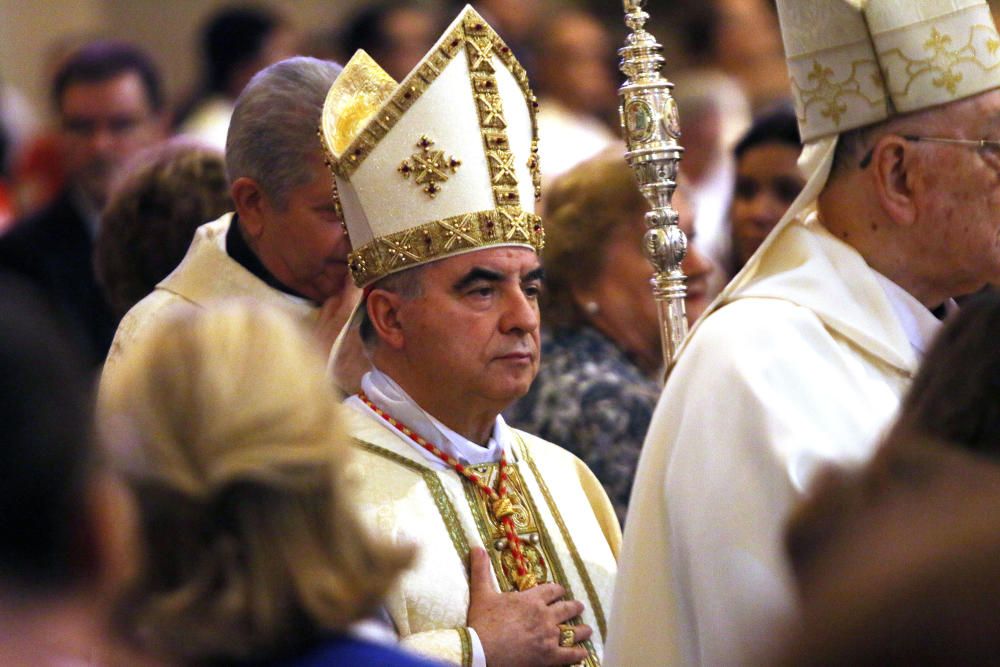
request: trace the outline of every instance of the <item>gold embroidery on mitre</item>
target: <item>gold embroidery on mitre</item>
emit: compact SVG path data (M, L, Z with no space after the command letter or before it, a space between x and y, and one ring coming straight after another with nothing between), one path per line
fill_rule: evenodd
M455 24L395 91L332 164L337 176L348 181L378 145L459 53L466 53L471 91L478 121L493 199L494 209L461 214L425 223L416 228L379 237L352 253L350 259L352 275L359 286L369 284L390 273L455 253L493 245L523 244L540 251L545 243L540 218L523 210L517 173L522 168L519 159L526 158L535 200L539 199L541 178L538 158L537 99L530 89L526 72L496 32L471 8L467 8ZM520 107L521 99L501 100L495 74L501 66L512 75L527 106L530 131L529 156L513 155L507 131L504 102ZM433 169L423 170L415 155L398 163L399 172L406 178L423 174L428 181L424 190L429 197L437 194L446 175L440 161L432 160Z
M334 159L329 151L323 138L322 130L321 129L316 132L319 135L324 148L324 164L331 172L332 177L331 190L330 194L334 208L334 212L346 234L348 233L339 192L333 167Z
M892 76L894 81L901 80L905 81L903 88L896 90L890 89L890 94L895 97L904 97L908 95L912 85L918 78L928 75L934 76L931 82L934 87L945 90L951 95L956 95L965 75L957 69L963 65L975 65L985 72L991 72L1000 67L1000 62L989 65L985 62L976 45L976 36L985 35L985 50L994 56L1000 46L1000 39L994 26L983 24L970 26L968 40L962 45L955 48L953 37L940 31L932 26L926 40L922 46L928 55L924 58L910 58L898 47L878 53L883 65L883 70L898 72L901 76ZM895 62L901 62L903 66L898 66Z
M449 177L448 171L455 173L462 162L454 157L444 158L444 151L438 150L433 151L429 149L435 142L429 139L426 135L422 135L416 145L420 150L409 158L403 161L397 170L407 181L412 173L414 177L414 183L418 185L424 185L423 191L431 198L435 197L440 188L438 184L447 181Z
M514 159L506 129L507 125L492 60L495 45L492 32L481 18L471 14L466 16L463 25L466 36L466 51L469 63L469 76L483 140L495 203L498 209L520 211L518 184L514 164Z
M326 97L321 120L321 131L326 147L334 162L338 160L393 93L398 85L365 51L360 50L354 54L335 81Z
M832 121L836 127L840 127L841 117L848 113L848 106L844 99L851 98L863 100L871 107L877 107L883 100L869 98L862 90L862 86L858 79L859 70L866 65L872 67L875 71L872 75L875 79L878 89L882 87L881 79L878 74L878 65L874 60L865 59L852 62L849 76L839 81L833 80L834 74L833 69L822 64L817 60L813 60L813 65L807 76L809 87L802 87L796 79L792 77L792 85L796 96L800 101L802 115L798 118L800 125L808 126L809 108L814 105L821 105L820 112L821 116Z
M479 24L484 27L474 32L478 47L485 46L484 40L489 40L492 54L498 57L513 76L526 100L530 116L532 141L537 143L538 133L536 115L538 104L529 84L526 72L500 37L475 11L470 9L466 14L466 20L458 25L440 41L437 48L426 56L419 69L412 73L389 98L374 119L353 139L334 165L337 174L348 181L379 142L398 122L403 115L423 94L451 61L474 37L465 29L468 24ZM540 189L536 194L536 199L540 197Z
M329 90L325 99L318 130L327 166L336 177L336 166L344 150L391 95L398 85L364 50L359 50L350 60ZM331 195L336 214L343 224L344 219L342 205L334 177Z
M487 210L455 216L377 238L350 254L349 265L355 284L360 287L396 271L459 251L497 245L524 244L540 252L544 246L544 231L539 216L520 210Z

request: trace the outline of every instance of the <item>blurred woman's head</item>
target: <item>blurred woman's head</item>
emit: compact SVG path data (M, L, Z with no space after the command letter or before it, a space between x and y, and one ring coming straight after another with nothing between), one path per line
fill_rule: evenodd
M133 488L139 504L145 552L141 571L123 602L120 617L125 635L145 651L180 661L268 659L293 652L371 613L409 558L409 551L377 543L363 531L351 506L345 468L349 459L348 445L340 424L340 409L316 348L283 314L244 303L228 303L206 311L192 309L178 314L123 357L120 370L102 386L101 414L107 422L131 433L133 446L112 451L113 462Z
M791 108L782 106L758 117L734 149L737 174L730 214L735 270L741 268L761 244L803 188L805 181L797 166L797 159L801 148L796 117Z
M634 174L625 162L620 150L610 150L580 164L553 182L546 199L546 246L544 255L547 288L542 300L543 322L552 327L569 327L590 324L605 333L642 365L658 366L661 361L658 318L649 282L654 272L642 250L646 227L643 215L650 209L636 183ZM689 243L687 256L681 266L688 278L687 316L693 322L707 306L707 278L713 265L698 251L696 243ZM692 242L695 237L694 225L681 185L673 204L680 214L680 225Z
M95 270L105 295L117 316L121 317L136 303L150 293L183 259L198 226L215 219L233 208L222 154L217 150L187 139L174 139L139 155L126 171L127 176L114 187L102 216L102 221L95 247Z

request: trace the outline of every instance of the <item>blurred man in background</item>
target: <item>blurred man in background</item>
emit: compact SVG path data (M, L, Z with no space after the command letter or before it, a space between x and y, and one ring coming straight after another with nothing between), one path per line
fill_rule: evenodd
M163 99L159 74L152 60L138 48L119 42L92 42L70 56L56 74L51 91L59 122L59 136L67 177L67 184L51 205L19 223L0 239L0 266L19 273L35 284L51 302L65 327L92 365L100 364L108 350L116 321L96 282L91 260L94 239L99 228L99 214L107 199L111 180L121 165L138 152L164 138Z

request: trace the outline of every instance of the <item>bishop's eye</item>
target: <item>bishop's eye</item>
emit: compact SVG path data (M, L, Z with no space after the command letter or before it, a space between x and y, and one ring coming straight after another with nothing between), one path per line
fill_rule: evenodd
M495 290L495 286L489 283L477 283L467 288L465 293L470 296L481 297L487 297L493 294Z
M522 287L524 294L530 298L535 299L539 298L543 291L543 286L541 282L536 280L524 284Z

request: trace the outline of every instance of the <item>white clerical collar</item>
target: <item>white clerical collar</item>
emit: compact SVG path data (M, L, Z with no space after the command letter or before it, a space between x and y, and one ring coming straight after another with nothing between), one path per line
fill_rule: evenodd
M512 433L502 417L498 415L490 439L485 447L473 442L446 426L424 410L390 377L376 368L362 377L361 387L371 402L430 442L444 452L465 465L474 465L498 462L502 452L507 452L510 461ZM385 422L391 430L429 462L442 469L448 469L446 463ZM356 395L348 398L344 403L377 419L383 420Z
M919 356L923 357L942 323L936 316L907 291L878 272L873 271L890 302L898 319L904 330L911 346ZM950 298L944 304L947 315L957 310L957 304Z

